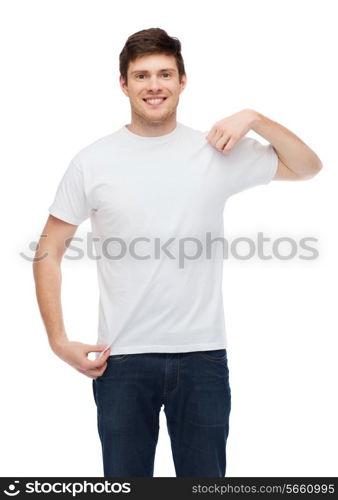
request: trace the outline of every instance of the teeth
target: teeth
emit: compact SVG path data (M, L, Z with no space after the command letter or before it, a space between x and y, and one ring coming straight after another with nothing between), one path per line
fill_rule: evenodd
M158 104L160 103L165 99L161 98L159 99L147 99L146 102L150 104Z

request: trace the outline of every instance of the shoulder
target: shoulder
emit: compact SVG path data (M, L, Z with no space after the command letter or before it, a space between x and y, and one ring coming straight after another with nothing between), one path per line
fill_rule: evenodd
M212 148L206 139L208 132L207 130L200 130L196 128L182 124L180 122L180 136L186 145L189 145L193 149L212 151L215 148Z
M180 125L181 133L183 134L192 137L190 138L194 138L197 140L203 138L205 139L207 133L206 131L202 131L192 127L186 125L182 123L178 123L179 127Z
M73 157L72 161L80 166L89 163L93 160L96 162L105 157L111 148L114 147L114 144L118 144L118 139L120 132L120 128L119 130L101 137L86 145L81 148Z

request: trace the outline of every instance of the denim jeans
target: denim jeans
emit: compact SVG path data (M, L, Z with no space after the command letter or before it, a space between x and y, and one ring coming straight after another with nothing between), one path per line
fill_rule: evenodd
M165 413L176 477L224 477L226 468L226 445L229 429L229 419L231 404L231 396L227 355L226 349L181 353L151 353L110 355L107 361L107 367L103 375L92 380L94 397L97 408L97 425L102 447L104 477L153 477L155 452L159 434L159 413L163 404Z

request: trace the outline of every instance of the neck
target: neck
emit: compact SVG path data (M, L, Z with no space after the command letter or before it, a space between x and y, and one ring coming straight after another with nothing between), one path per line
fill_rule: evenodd
M135 134L147 137L155 137L163 135L168 134L174 130L177 125L176 118L176 114L164 121L147 121L137 116L132 115L131 124L127 125L128 130Z

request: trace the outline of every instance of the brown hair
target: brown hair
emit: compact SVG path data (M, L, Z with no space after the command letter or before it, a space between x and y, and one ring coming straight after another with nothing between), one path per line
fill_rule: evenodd
M119 67L121 75L124 79L127 85L127 74L129 63L133 61L138 57L153 54L163 54L175 57L179 75L179 82L181 83L182 76L185 75L185 71L183 59L181 53L181 42L175 37L170 37L165 30L158 28L151 28L139 31L129 36L119 56Z

